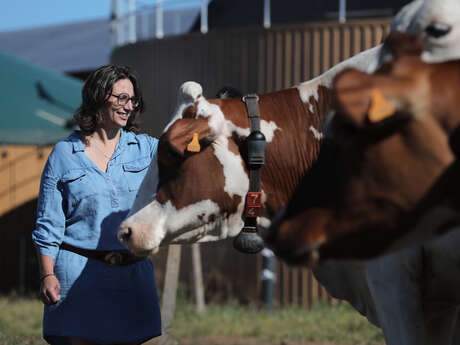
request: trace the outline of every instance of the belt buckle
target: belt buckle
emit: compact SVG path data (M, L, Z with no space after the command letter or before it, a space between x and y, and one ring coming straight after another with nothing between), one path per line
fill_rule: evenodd
M112 251L105 255L104 260L109 266L116 266L121 264L123 258L121 253L117 251Z

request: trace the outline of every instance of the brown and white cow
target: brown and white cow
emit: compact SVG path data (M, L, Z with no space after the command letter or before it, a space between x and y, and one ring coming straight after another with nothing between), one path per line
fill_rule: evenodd
M457 90L460 85L460 60L426 65L421 59L422 46L416 39L394 32L388 41L388 45L393 48L394 61L385 65L373 75L354 70L345 70L335 80L335 92L337 113L332 122L318 160L299 185L295 194L282 215L273 226L269 239L278 254L291 262L307 264L319 258L367 258L416 243L415 239L428 239L440 234L460 223L457 201L460 187L456 182L457 163L454 164L455 154L450 145L452 141L458 141L457 134L460 121L460 101ZM390 117L380 119L379 112Z

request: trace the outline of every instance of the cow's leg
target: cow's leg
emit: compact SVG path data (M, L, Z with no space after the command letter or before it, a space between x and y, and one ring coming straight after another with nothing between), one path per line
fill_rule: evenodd
M425 332L421 294L422 290L420 284L423 265L422 256L422 251L420 247L416 247L389 255L370 261L366 264L366 275L372 297L375 304L375 310L386 341L387 345L424 345Z
M433 317L429 318L427 316L426 325L426 340L425 345L455 345L459 344L460 338L460 329L458 329L457 316L458 307L452 307L447 310L437 314Z

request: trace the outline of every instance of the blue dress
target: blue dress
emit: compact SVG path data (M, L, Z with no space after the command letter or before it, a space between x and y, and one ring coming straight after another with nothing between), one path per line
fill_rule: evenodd
M61 285L61 300L56 304L44 308L43 333L45 340L53 344L66 344L66 337L75 337L103 344L144 341L161 334L161 320L152 262L147 259L131 265L111 267L100 261L88 258L59 248L62 241L79 248L102 250L120 250L125 249L117 239L116 234L118 227L127 215L150 163L157 150L158 139L122 130L118 144L105 172L99 169L84 152L84 146L76 130L68 138L57 143L49 157L42 174L35 227L32 234L33 241L40 254L49 256L55 260L54 271Z

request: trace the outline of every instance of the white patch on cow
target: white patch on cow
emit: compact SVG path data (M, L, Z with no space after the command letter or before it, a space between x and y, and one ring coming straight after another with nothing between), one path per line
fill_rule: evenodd
M270 226L272 222L271 219L270 219L266 217L258 217L257 221L259 226L265 229L268 229Z
M312 103L309 104L309 109L310 113L314 113L314 107ZM317 102L317 94L315 99L316 99Z
M310 130L313 134L316 140L317 139L319 142L323 137L323 133L319 132L317 129L312 126L310 126Z
M268 122L264 120L261 120L260 125L260 129L263 134L264 134L266 141L267 142L272 142L272 141L274 137L276 129L281 131L281 128L278 127L276 123L272 121Z
M227 137L220 136L214 141L212 145L215 151L215 155L223 167L223 172L225 179L224 191L231 197L237 195L241 197L244 203L244 197L249 188L249 179L243 167L244 163L240 155L232 152L228 149L229 142Z

